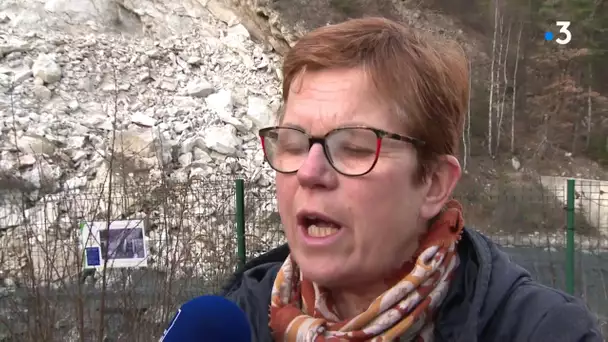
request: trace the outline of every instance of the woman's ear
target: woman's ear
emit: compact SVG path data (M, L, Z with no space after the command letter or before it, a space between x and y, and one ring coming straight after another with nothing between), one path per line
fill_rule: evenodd
M445 155L438 159L433 168L431 174L428 175L427 183L427 190L422 202L420 209L420 217L426 220L429 220L438 214L450 198L453 191L457 183L461 176L461 168L458 159L451 155Z

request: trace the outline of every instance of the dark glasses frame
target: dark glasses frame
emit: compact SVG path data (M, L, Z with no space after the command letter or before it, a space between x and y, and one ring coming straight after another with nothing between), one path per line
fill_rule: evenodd
M318 143L322 146L324 154L332 168L337 172L345 176L353 177L362 176L372 171L378 161L383 139L388 139L406 142L418 148L422 147L426 144L424 141L408 136L398 134L389 132L375 128L366 126L346 126L333 129L328 132L323 136L314 136L299 128L288 126L273 126L260 129L258 133L260 138L266 162L276 171L285 174L291 174L296 173L299 169L291 171L283 171L278 169L270 162L266 148L265 138L269 137L278 130L294 130L304 134L308 137L309 147L309 151L314 144ZM351 174L340 171L335 165L328 151L327 139L336 132L352 129L364 129L373 132L376 136L377 141L376 146L376 150L374 160L369 169L364 172Z

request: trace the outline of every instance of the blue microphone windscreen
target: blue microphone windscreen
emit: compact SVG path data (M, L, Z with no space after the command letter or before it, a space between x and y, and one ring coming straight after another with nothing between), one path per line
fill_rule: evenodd
M183 304L173 318L159 342L251 342L251 331L248 319L243 311L234 303L220 296L202 296L193 299Z

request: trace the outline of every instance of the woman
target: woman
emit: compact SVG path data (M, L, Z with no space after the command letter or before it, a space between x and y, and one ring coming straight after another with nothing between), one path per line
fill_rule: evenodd
M254 341L602 341L596 323L583 304L568 295L533 282L527 272L513 263L489 240L475 231L465 229L460 204L449 198L462 172L456 155L468 99L468 72L466 59L460 48L438 47L404 26L383 18L365 18L321 28L303 37L284 58L283 107L278 119L279 126L262 129L260 134L267 161L275 169L278 206L288 243L249 263L226 289L224 295L238 304L251 320Z

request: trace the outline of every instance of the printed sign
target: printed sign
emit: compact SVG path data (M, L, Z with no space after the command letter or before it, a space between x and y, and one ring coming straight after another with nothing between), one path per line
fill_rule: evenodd
M148 254L143 220L129 220L127 221L117 221L111 222L108 226L107 222L83 222L81 225L81 242L84 253L85 269L108 267L113 268L146 267Z

